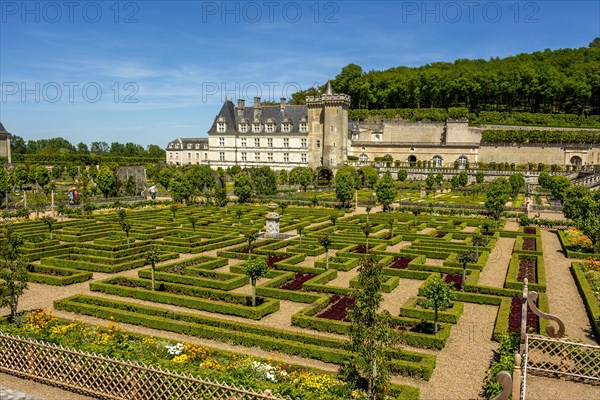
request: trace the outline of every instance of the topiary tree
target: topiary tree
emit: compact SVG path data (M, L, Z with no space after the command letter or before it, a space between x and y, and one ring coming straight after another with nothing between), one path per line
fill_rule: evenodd
M244 272L250 279L252 287L252 306L255 307L256 305L256 281L267 274L269 270L267 263L264 258L256 258L247 261L244 265L243 270Z
M424 290L424 294L427 300L426 305L434 308L434 334L437 334L438 330L438 310L450 306L450 298L451 290L448 284L437 275L435 278L427 280L423 288Z
M331 239L327 236L323 236L318 239L318 243L322 246L323 246L325 250L326 260L326 270L328 270L328 250L331 244Z
M236 212L236 218L238 221L238 226L242 225L241 224L241 219L243 215L243 213L241 209L237 209Z
M248 254L251 254L252 250L252 246L253 244L257 239L257 233L254 231L250 231L243 234L248 244Z
M371 209L372 211L372 206L368 205L365 209L367 214L366 223L369 224L369 220Z
M411 212L414 216L414 226L417 226L417 216L421 213L421 209L419 208L413 208L411 211Z
M44 216L42 219L47 225L49 229L50 236L50 240L54 239L53 238L53 227L52 229L53 224L57 222L57 220L51 216Z
M281 202L279 205L279 206L281 210L281 216L283 216L286 209L289 205L287 203Z
M146 254L146 260L151 266L151 275L152 287L151 285L153 292L155 289L155 267L156 263L160 261L160 253L157 247L153 246Z
M466 284L466 267L467 263L471 262L475 262L477 259L472 251L463 251L457 256L457 261L461 264L463 269L462 274L462 282L461 289L463 292Z
M123 231L126 235L128 249L130 246L130 242L129 233L132 227L132 224L126 221L121 225L121 227Z
M178 206L177 204L173 204L170 206L170 210L173 216L172 219L174 221L176 217L176 214L178 210Z
M394 226L395 220L393 218L389 218L387 221L390 231L390 238L394 236Z
M390 206L394 201L398 193L390 174L385 172L381 180L379 180L375 186L375 190L377 197L377 201L382 204L384 211L390 211Z
M479 257L479 252L478 250L479 246L484 246L488 244L488 239L481 235L482 234L477 233L472 237L471 246L474 246L476 250L476 258L478 261Z
M196 224L198 220L198 217L193 215L192 215L188 217L188 220L192 226L193 230L194 232L195 230Z
M304 228L303 226L300 226L296 228L297 233L299 236L300 245L301 245L302 237L302 235Z
M337 215L331 215L329 218L332 224L333 228L333 234L336 234L336 223L338 218Z
M362 227L363 232L366 238L366 250L368 253L368 238L372 230L372 227L367 223L366 225Z

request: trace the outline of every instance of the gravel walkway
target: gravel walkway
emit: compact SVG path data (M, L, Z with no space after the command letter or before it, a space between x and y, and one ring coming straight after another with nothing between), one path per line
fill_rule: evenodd
M565 257L561 248L557 234L543 229L541 233L544 258L547 280L547 292L549 300L550 312L560 318L564 322L566 330L566 336L572 339L582 340L585 343L598 345L598 344L591 328L588 316L581 298L569 268L572 260Z
M481 272L478 285L489 286L503 288L506 276L512 255L512 250L515 240L514 238L499 238L496 243L492 251L489 255L485 268Z
M528 375L527 379L526 396L527 400L545 400L549 399L562 400L591 400L600 398L600 386L595 386L588 384L580 383L572 381L565 381L555 378L551 378Z
M23 379L10 375L0 373L0 399L3 400L92 400L95 398L77 394L54 387L45 385L34 381Z

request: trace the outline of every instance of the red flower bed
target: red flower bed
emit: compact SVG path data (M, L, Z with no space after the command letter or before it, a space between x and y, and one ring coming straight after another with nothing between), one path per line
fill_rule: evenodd
M367 249L365 245L358 245L354 251L353 249L353 253L363 254L367 253Z
M405 269L407 268L409 263L414 259L410 257L401 257L395 256L392 263L388 268L401 269Z
M521 304L521 298L517 297L513 297L511 302L511 306L509 318L508 328L508 332L520 332L521 322L521 311L522 313ZM538 320L537 316L528 308L527 311L527 320L526 325L528 329L533 328L534 333L539 333Z
M281 261L286 259L289 256L277 255L270 255L269 254L267 263L269 267L270 268L274 268L274 264Z
M329 307L317 315L317 317L347 322L349 321L347 313L348 308L354 305L355 299L351 297L345 296L341 296L336 294L332 296Z
M535 228L527 227L525 228L524 229L524 233L527 234L536 234L536 230Z
M462 285L462 274L442 274L442 278L443 278L445 282L451 286L454 286L455 289L460 289Z
M278 287L279 289L294 290L302 290L302 284L316 276L316 274L308 273L305 274L301 273L296 273L293 280L288 281Z
M526 277L530 283L536 283L537 281L536 276L537 278L536 270L537 264L537 260L533 259L527 259L521 258L519 261L519 269L517 277L517 281L523 282Z
M536 242L535 238L524 238L522 248L523 250L534 251L536 250Z

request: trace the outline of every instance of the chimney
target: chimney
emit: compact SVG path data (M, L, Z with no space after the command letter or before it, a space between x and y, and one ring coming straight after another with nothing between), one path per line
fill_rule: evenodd
M261 110L262 108L261 104L260 97L254 97L254 103L253 107L254 111L254 119L260 119Z
M283 113L285 109L286 105L286 98L282 98L284 97L280 98L280 111Z
M245 100L243 99L238 99L237 102L237 114L238 118L242 118L243 116L245 105Z

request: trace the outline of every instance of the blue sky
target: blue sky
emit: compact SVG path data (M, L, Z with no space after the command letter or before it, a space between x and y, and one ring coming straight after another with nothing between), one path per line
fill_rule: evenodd
M487 59L546 49L583 47L600 35L600 1L292 1L122 1L27 2L2 0L0 4L0 120L10 132L27 140L61 136L73 142L112 141L165 145L175 137L204 137L224 99L246 98L250 102L256 94L267 100L275 100L335 77L346 64L356 63L366 70L381 70L401 65L418 66L433 62L469 58Z

